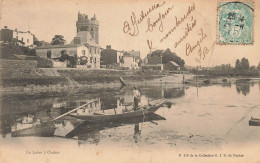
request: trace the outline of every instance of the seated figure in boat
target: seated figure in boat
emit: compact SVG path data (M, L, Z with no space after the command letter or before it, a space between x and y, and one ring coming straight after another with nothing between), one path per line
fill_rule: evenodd
M136 111L138 107L140 101L141 95L138 89L137 90L137 86L134 86L133 94L134 100L134 111Z

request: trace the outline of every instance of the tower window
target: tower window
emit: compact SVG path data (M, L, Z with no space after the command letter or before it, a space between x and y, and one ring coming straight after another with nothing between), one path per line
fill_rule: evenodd
M85 54L85 50L82 50L82 51L83 56L87 55Z
M93 31L93 27L91 27L91 31Z

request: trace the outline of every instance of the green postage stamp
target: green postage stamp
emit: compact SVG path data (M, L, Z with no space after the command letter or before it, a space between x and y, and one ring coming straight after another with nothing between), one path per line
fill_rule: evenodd
M231 44L253 44L253 28L254 22L253 18L254 10L254 5L253 1L219 1L218 4L218 26L217 43L226 45Z

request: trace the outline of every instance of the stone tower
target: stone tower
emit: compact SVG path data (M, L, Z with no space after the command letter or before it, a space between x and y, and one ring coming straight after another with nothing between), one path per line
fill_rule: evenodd
M78 13L78 19L76 23L77 31L77 33L81 31L88 31L91 35L97 44L99 44L99 23L96 18L96 17L95 13L94 16L90 19L88 19L88 15L82 14L79 12Z

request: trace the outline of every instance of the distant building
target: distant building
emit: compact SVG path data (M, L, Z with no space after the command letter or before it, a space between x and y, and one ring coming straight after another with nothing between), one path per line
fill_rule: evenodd
M101 51L101 65L107 66L105 67L107 68L111 66L112 67L117 64L118 64L119 67L121 64L121 62L120 61L123 56L123 52L115 50L111 48L111 45L107 45L106 48Z
M51 45L51 44L43 40L41 41L39 41L38 40L33 43L38 47L44 46L48 46Z
M154 53L149 53L146 58L147 58L146 60L146 64L142 66L142 69L146 70L150 69L151 70L163 70L164 68L163 64L162 63L162 58L164 51L162 50L157 50L156 53L156 55L151 55Z
M152 65L161 64L162 64L162 59L164 51L162 50L157 50L156 52L150 53L147 55L148 64ZM153 55L151 54L156 53L156 55Z
M1 42L11 42L13 38L13 30L7 28L7 26L6 26L2 29L1 30Z
M140 51L136 51L132 50L133 51L124 51L130 54L132 56L136 58L140 58Z
M66 45L56 45L37 47L36 50L36 54L41 57L44 58L52 59L54 63L54 67L67 67L67 63L66 62L62 63L60 62L56 62L59 60L56 60L62 56L62 53L64 53L70 56L77 57L77 67L94 68L100 68L100 52L95 53L95 51L87 45L83 44L68 44ZM85 62L83 63L82 64L82 59Z
M10 42L14 40L14 39L17 40L19 45L22 46L27 47L31 47L32 49L34 41L34 37L32 33L29 31L25 32L21 31L16 30L18 29L12 30L7 28L9 27L5 26L4 29L1 29L1 41L4 42Z
M141 60L140 55L140 51L125 51L123 54L123 59L122 59L123 61L121 67L123 67L131 69L138 69L139 67L139 63Z
M82 31L86 31L90 33L92 37L95 41L98 45L99 43L99 21L97 19L95 13L94 16L90 19L88 19L88 15L82 14L79 12L78 13L78 19L76 23L77 30L77 34L78 33Z
M78 19L76 23L77 33L76 35L70 43L71 44L63 45L58 45L44 46L36 48L36 54L41 57L46 58L52 59L57 64L53 64L59 67L64 67L64 66L61 62L57 62L62 55L62 53L64 53L70 56L77 57L77 67L86 68L100 68L100 57L101 49L98 43L99 32L98 27L99 29L99 24L97 20L95 14L93 18L89 19L87 15L78 13ZM66 63L65 65L66 68Z

